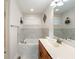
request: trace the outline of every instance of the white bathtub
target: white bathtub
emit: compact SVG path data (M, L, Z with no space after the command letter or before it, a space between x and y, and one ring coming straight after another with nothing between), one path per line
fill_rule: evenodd
M22 44L24 43L19 43L18 46L18 50L17 48L18 54L18 56L21 56L21 59L38 59L38 44L36 43L30 43Z

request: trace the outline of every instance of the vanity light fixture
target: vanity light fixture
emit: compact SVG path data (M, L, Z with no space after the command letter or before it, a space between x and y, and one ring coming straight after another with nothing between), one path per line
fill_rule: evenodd
M21 16L20 19L20 24L23 24L23 20Z
M67 2L69 0L63 0L63 2Z
M63 6L64 4L62 1L58 3L57 2L57 6Z
M35 10L32 8L29 10L32 12Z
M57 5L53 2L49 5L51 6L55 6Z
M45 24L47 17L45 13L43 19L43 20Z
M54 7L59 6L63 6L65 4L63 3L69 0L53 0L55 1L51 1L53 2L49 5Z

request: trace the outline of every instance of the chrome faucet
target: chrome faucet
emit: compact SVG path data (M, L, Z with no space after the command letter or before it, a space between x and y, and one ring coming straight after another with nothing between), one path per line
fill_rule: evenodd
M62 43L63 39L62 41L59 37L56 42L60 44L62 44Z

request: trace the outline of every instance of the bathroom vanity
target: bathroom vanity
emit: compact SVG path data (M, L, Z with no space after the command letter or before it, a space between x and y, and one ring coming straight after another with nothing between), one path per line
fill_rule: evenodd
M39 42L39 59L52 59L52 58L48 52L40 41Z
M60 44L58 44L57 45L56 40L42 39L40 39L39 42L39 59L75 59L75 48L71 46L64 43Z

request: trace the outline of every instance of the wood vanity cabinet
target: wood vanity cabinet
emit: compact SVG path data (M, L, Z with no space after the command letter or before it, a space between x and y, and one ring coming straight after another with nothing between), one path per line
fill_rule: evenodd
M40 41L39 42L39 59L52 59L52 58L46 50Z

